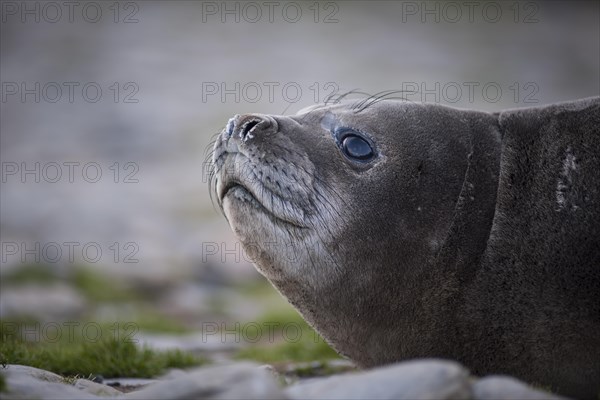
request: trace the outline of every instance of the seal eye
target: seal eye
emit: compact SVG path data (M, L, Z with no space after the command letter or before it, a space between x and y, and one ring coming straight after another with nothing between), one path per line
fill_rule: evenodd
M359 136L353 134L349 134L342 139L341 147L344 153L349 157L363 161L368 160L372 158L374 154L373 150L370 145L366 140Z

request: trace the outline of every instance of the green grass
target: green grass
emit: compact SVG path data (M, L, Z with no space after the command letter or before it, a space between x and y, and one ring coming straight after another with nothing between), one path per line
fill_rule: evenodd
M321 361L341 358L321 337L315 330L310 327L294 309L290 306L264 314L260 319L255 322L260 326L277 323L275 331L283 339L276 343L260 344L242 349L234 356L238 359L248 359L267 363L288 361L292 362L315 361ZM286 336L284 332L286 326L291 327Z
M25 341L19 331L15 333L14 326L3 321L0 331L0 364L21 364L43 369L65 376L76 376L101 375L105 377L130 377L149 378L157 376L170 368L184 368L204 364L207 360L179 351L158 352L148 348L141 348L130 340L136 338L127 330L115 330L108 326L100 326L101 330L90 329L87 333L79 326L69 334L64 330L64 334L55 339L54 333L45 340Z
M239 351L234 358L239 359L247 359L267 363L288 361L293 362L334 359L340 358L334 350L322 340L315 343L313 340L304 340L294 343L284 343L271 346L253 346Z
M76 380L82 379L93 380L94 376L93 374L88 375L86 376L80 375L76 374L78 375L71 375L62 377L62 383L69 385L74 385L78 381Z

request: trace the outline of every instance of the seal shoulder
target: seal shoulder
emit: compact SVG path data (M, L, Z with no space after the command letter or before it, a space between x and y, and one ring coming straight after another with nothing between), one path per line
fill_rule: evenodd
M499 114L500 125L503 133L500 177L495 214L489 239L471 296L472 303L468 307L478 315L479 337L495 337L497 342L479 350L496 354L497 362L515 373L528 377L530 381L552 382L576 392L578 387L593 387L598 384L598 360L600 356L600 340L596 333L600 327L600 241L600 180L597 175L600 164L600 98L590 98L577 101L549 106L507 111ZM530 342L522 340L529 335L537 339ZM551 338L569 338L568 343Z

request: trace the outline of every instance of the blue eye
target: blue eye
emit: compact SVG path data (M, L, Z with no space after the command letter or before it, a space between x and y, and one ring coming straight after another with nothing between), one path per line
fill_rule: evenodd
M366 140L361 137L353 134L349 134L342 138L341 146L343 151L348 157L363 161L369 160L374 157L374 152L370 144Z

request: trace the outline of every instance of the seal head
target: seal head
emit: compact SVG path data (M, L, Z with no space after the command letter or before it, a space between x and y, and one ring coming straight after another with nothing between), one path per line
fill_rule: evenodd
M399 354L385 350L385 343L401 348L403 358L430 354L432 345L423 339L437 330L447 331L442 315L449 297L459 290L453 269L435 270L438 259L444 256L450 235L468 202L477 202L478 214L473 219L482 235L468 245L480 249L485 244L493 216L499 164L500 135L496 129L496 119L487 114L473 112L462 114L446 107L383 101L364 109L345 104L314 108L289 117L256 114L238 115L231 119L215 144L214 158L217 198L232 228L257 267L303 315L339 351L366 366L397 360ZM476 160L489 158L492 162L481 171L469 171ZM407 327L402 341L398 341L398 324ZM489 147L484 153L474 154L481 142ZM464 257L470 256L470 249L464 249ZM475 194L483 194L475 201Z

